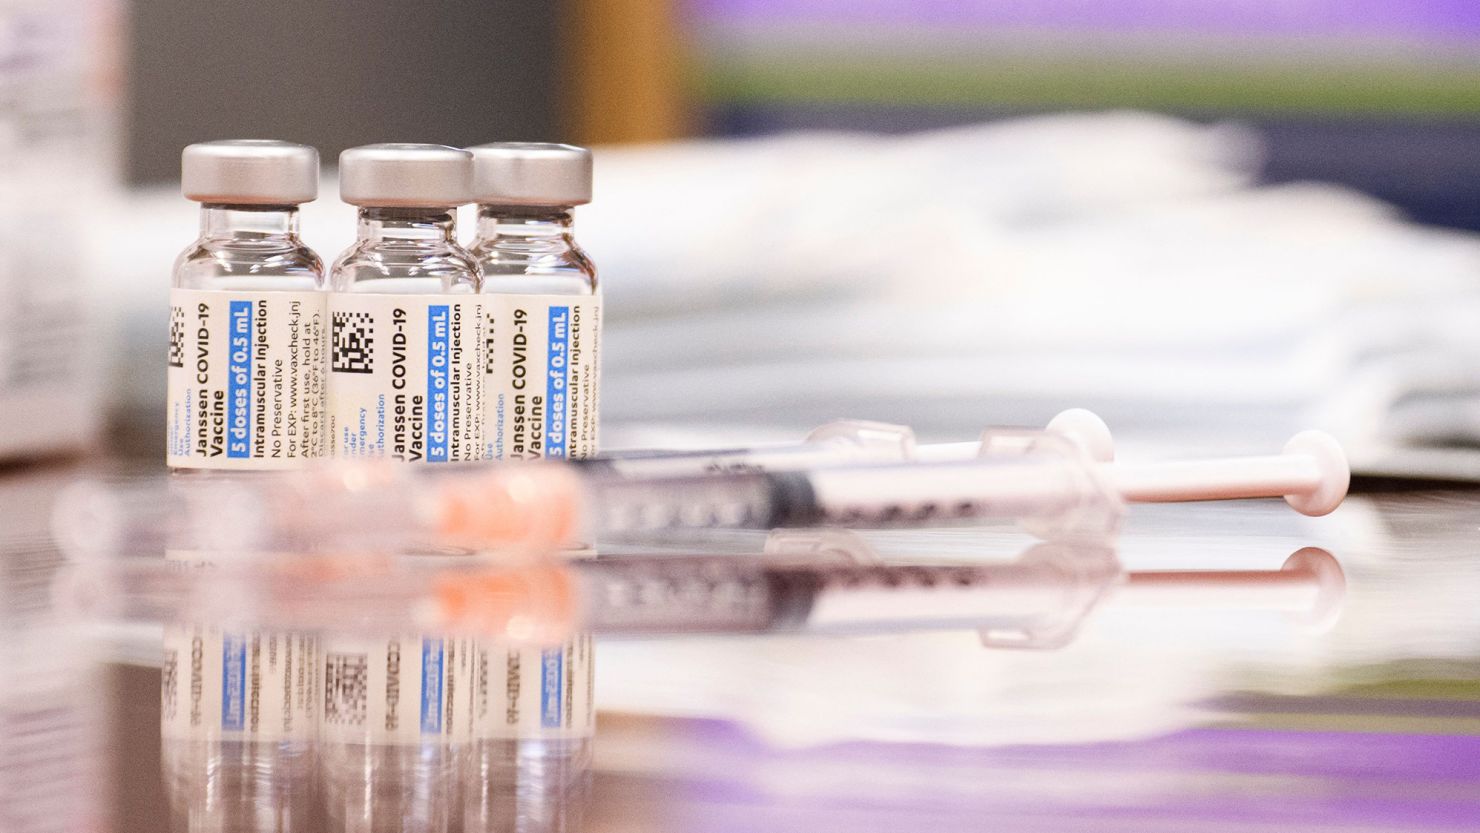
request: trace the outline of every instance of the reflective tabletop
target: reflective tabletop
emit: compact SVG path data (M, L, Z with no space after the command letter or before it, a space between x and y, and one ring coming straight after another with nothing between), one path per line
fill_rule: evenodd
M1357 494L1328 518L1304 519L1277 501L1135 507L1112 550L1114 575L1039 644L1010 646L965 630L850 636L783 635L595 640L595 743L503 748L494 754L343 759L311 744L303 759L240 753L161 739L161 671L144 634L126 634L91 650L104 714L100 761L90 785L98 830L545 830L634 831L995 829L1000 830L1480 830L1480 491L1378 491ZM1030 565L1044 553L1023 535L957 528L862 533L888 563ZM8 508L40 505L66 472L14 472L4 479ZM764 538L738 534L707 539L704 546L730 552L756 551ZM1235 591L1202 592L1186 582L1191 571L1225 577ZM22 536L11 535L10 581L45 570L16 556Z

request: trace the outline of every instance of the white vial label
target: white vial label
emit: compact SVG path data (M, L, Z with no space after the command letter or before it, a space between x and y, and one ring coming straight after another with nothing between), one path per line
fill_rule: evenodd
M441 739L448 742L465 740L471 730L465 715L455 707L465 700L473 659L467 639L420 636L399 636L380 639L326 638L323 651L323 706L320 737L326 741L391 745L412 745Z
M590 635L581 635L561 646L544 649L530 648L509 648L495 644L479 645L474 663L474 688L472 692L472 715L475 738L479 740L502 739L557 739L589 737L595 732L593 694L594 668L592 641Z
M332 326L328 388L329 454L347 458L389 458L406 462L453 462L479 459L482 455L484 319L482 301L477 297L334 293L327 302Z
M598 445L599 358L601 327L601 296L492 294L481 296L486 300L487 330L485 401L485 457L495 459L580 458L595 455Z
M325 294L311 291L251 291L172 289L167 381L167 464L179 468L226 469L268 469L292 467L324 453L323 420L325 344Z
M161 700L161 731L165 738L203 740L243 740L267 743L289 741L310 742L316 736L317 692L317 639L310 635L267 632L229 632L210 625L172 625L165 628ZM210 565L180 551L166 552L166 558L179 562L179 569L211 569Z

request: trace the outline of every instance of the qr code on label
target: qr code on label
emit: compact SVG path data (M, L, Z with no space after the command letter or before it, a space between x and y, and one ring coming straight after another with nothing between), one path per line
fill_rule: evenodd
M172 367L183 367L185 352L184 346L185 332L185 317L183 308L179 306L171 306L168 364Z
M348 726L363 726L366 721L368 690L368 656L364 654L343 654L332 653L326 654L325 677L325 698L323 718L326 723Z
M334 312L332 319L332 340L331 371L337 372L369 374L373 372L374 321L369 312Z

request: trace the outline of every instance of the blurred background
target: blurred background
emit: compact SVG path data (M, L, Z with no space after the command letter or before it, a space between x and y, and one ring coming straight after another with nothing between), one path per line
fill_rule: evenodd
M1480 165L1475 154L1480 13L1466 3L1425 0L1413 3L1255 0L1233 4L1180 0L1006 2L745 0L668 0L446 3L407 19L389 3L278 3L229 10L160 0L135 5L129 40L129 178L136 183L177 177L177 148L202 136L283 135L318 145L327 153L387 135L439 136L456 145L502 134L603 144L703 135L751 135L812 128L902 132L1054 110L1151 109L1203 120L1236 117L1264 135L1266 180L1319 179L1350 184L1398 205L1418 220L1474 228Z
M329 160L342 148L394 136L425 137L460 146L499 136L605 145L699 136L744 136L802 129L906 132L1051 111L1132 108L1172 113L1205 122L1231 118L1258 128L1265 145L1264 181L1315 179L1350 184L1394 204L1417 221L1480 228L1480 121L1480 9L1450 0L1408 2L1135 0L1121 2L953 0L658 0L440 3L413 16L391 3L273 1L248 7L211 8L181 0L142 0L122 14L126 44L127 176L131 183L169 182L178 176L178 148L208 136L272 135L315 144Z
M11 149L5 187L27 204L6 262L6 372L33 395L1 399L15 450L77 445L108 425L114 450L155 454L164 284L171 258L193 235L195 206L176 196L179 148L195 140L269 136L318 145L327 169L322 199L304 209L304 235L328 260L350 240L354 215L334 198L333 163L341 148L374 141L564 140L598 147L597 202L580 212L580 235L602 268L610 325L605 416L608 447L711 441L717 432L790 436L839 413L913 423L927 438L972 434L987 422L1039 423L1068 403L1099 408L1134 446L1265 446L1299 427L1317 424L1341 435L1364 471L1469 478L1476 474L1475 280L1480 254L1468 232L1480 225L1480 15L1466 3L1150 0L1115 2L668 0L441 3L414 13L383 2L278 2L221 8L174 0L9 0L4 21L5 138ZM33 368L62 339L85 345L43 380ZM71 373L97 400L43 397ZM28 279L34 263L78 281Z

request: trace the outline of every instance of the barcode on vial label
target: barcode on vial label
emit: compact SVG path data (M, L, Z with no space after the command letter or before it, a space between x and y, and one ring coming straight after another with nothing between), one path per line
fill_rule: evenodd
M172 305L171 310L169 339L168 365L172 367L183 367L185 358L185 344L186 326L184 309L178 305Z
M331 370L335 372L373 374L374 322L370 312L337 311L332 314L332 335Z
M347 726L362 726L366 723L368 700L368 656L364 654L344 654L326 653L325 696L323 718L326 723Z

